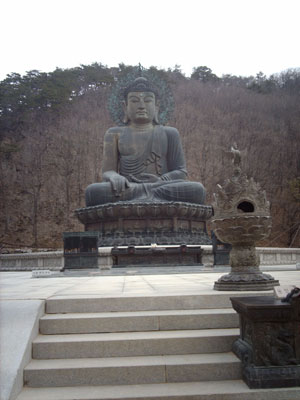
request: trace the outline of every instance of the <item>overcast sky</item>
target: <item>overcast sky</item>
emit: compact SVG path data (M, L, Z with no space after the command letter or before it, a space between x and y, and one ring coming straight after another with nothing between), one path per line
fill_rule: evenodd
M0 25L1 43L0 81L13 71L22 74L33 69L47 72L53 71L56 67L67 68L98 62L113 67L122 62L129 65L136 65L140 62L145 68L153 65L163 68L174 67L177 63L188 77L194 67L207 65L219 76L226 73L247 76L262 71L267 75L291 68L300 67L300 0L0 0L1 21Z

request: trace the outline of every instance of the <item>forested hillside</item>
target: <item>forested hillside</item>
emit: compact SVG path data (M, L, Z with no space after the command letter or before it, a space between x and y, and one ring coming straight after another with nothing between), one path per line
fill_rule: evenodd
M55 248L62 247L62 232L82 230L82 226L73 215L73 210L84 205L84 190L88 184L101 180L102 141L106 129L112 125L106 105L111 86L118 78L131 71L133 67L121 65L117 68L110 68L96 63L67 70L57 69L50 73L31 71L24 75L12 74L0 83L0 188L1 192L0 235L1 246L22 247L22 246ZM273 228L270 238L260 245L300 247L300 69L285 71L277 75L267 77L260 73L255 77L240 77L229 75L218 77L207 67L195 67L191 77L184 76L178 67L166 71L153 69L167 80L173 91L175 100L175 110L170 125L177 127L181 134L188 167L189 179L202 182L207 190L209 204L218 183L222 184L229 175L228 168L230 161L226 152L235 141L242 152L242 164L248 176L253 176L266 192L271 205Z

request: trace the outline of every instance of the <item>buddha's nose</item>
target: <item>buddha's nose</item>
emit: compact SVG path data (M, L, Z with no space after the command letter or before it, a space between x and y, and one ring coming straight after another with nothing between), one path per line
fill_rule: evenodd
M139 106L139 108L145 108L145 103L143 99L140 99Z

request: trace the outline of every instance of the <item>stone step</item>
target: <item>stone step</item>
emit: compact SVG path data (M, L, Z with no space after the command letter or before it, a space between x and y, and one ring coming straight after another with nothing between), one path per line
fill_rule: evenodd
M89 333L119 332L134 331L143 331L197 329L230 328L235 328L239 325L237 313L231 309L204 309L200 310L178 310L121 312L99 313L80 313L58 314L47 314L40 319L40 333L45 334Z
M241 293L235 292L216 292L213 294L204 292L200 294L156 295L146 296L142 295L114 297L100 297L95 295L72 298L64 296L56 296L51 298L46 301L46 313L94 313L103 312L142 311L165 310L178 310L201 309L232 308L230 297L241 296ZM242 296L249 296L257 294L257 292L246 292ZM273 293L267 292L261 292L260 295L265 295L269 296Z
M113 386L84 386L41 388L33 388L25 387L16 400L132 400L136 399L145 400L295 400L300 398L300 388L253 389L249 389L247 385L241 380L226 380L222 381L173 383L153 384Z
M140 384L171 382L179 382L212 380L241 379L241 364L239 359L232 353L213 354L203 354L133 357L91 358L51 360L34 360L24 369L24 380L28 386L33 387L96 385L117 385Z
M231 351L231 347L234 340L238 338L240 329L232 328L226 329L181 330L173 331L128 332L116 333L78 334L56 335L39 335L33 342L33 358L40 359L85 358L116 357L154 355L191 354L206 353L227 352Z

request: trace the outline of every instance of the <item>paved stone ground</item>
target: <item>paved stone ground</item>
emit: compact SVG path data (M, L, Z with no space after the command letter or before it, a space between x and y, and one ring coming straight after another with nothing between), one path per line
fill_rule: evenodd
M121 268L119 273L109 274L104 272L103 275L93 271L79 272L69 272L60 276L55 275L48 278L32 278L31 272L0 272L0 300L35 299L46 299L54 295L65 296L80 296L87 295L110 296L119 296L137 294L141 295L146 294L153 294L184 293L188 292L193 293L198 293L202 291L216 294L217 292L213 290L213 283L223 274L225 270L216 272L197 272L183 273L182 268L175 272L171 273L171 270L158 274L147 275L146 269L144 274L136 273L137 269L127 269ZM280 271L278 266L273 268L269 267L267 273L270 273L274 278L279 280L281 285L292 285L300 286L300 270L284 268L282 265Z
M190 267L182 267L176 268L168 267L155 270L151 269L125 268L115 269L111 271L98 272L94 270L86 271L68 271L64 274L59 273L47 278L32 278L32 272L0 272L0 354L1 360L0 383L1 391L0 396L1 400L8 400L13 392L18 392L22 385L22 369L28 363L31 351L30 346L31 341L38 331L38 315L43 312L44 300L54 296L67 297L104 297L141 296L146 295L161 296L171 294L218 294L225 293L213 291L213 284L224 272L228 272L230 268L221 268L208 270ZM278 266L261 268L269 273L283 285L294 285L300 287L300 270L296 270L296 266Z

